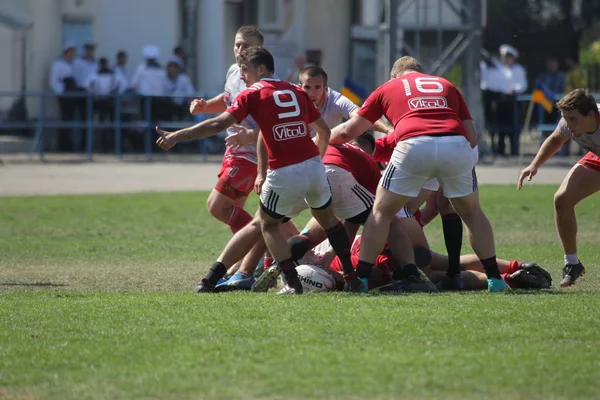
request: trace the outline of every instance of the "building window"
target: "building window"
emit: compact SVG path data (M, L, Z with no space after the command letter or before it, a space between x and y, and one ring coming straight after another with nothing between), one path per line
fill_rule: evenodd
M68 41L74 42L78 49L82 48L85 42L93 40L93 23L90 21L72 20L66 19L63 20L62 29L63 43L70 42Z
M270 31L278 31L282 29L283 17L283 7L282 0L258 0L258 21L259 27L263 30Z
M360 83L370 92L374 90L377 86L377 41L368 39L358 39L354 38L351 43L351 71L350 75L352 79Z

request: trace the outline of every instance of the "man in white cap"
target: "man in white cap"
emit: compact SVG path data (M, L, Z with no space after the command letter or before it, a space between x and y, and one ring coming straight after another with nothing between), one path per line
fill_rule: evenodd
M522 94L527 88L527 82L526 71L520 64L516 63L519 53L514 47L507 44L501 45L499 51L501 57L497 84L499 90L503 95L497 106L497 119L499 127L498 143L495 149L498 154L505 155L505 137L508 136L510 144L510 154L514 156L518 155L518 132L514 122L516 109L515 108L516 95Z
M98 70L98 64L95 57L96 42L89 40L83 43L84 52L82 57L75 58L73 62L73 73L76 83L78 92L80 93L81 97L73 98L78 116L81 121L87 121L88 118L92 118L87 102L88 101L85 96L87 87L90 80ZM82 137L83 149L86 149L87 134L81 133Z
M98 64L95 57L96 42L89 40L83 44L84 52L83 56L74 60L73 65L73 69L78 88L85 89L88 85L89 78L98 71Z
M156 121L160 100L157 98L146 99L146 96L160 96L164 94L164 89L165 71L158 62L158 58L160 54L160 49L154 45L148 45L143 48L143 56L146 61L139 65L132 79L131 86L134 89L142 96L141 103L142 116L145 120L149 116L152 121ZM150 110L145 109L148 103L150 103Z
M75 102L73 98L64 96L67 93L76 91L77 87L73 72L73 62L76 52L76 45L72 42L68 42L64 44L61 57L56 59L51 65L49 84L53 92L57 97L59 105L61 121L68 122L73 122L75 115ZM72 151L74 148L70 129L61 129L59 133L58 142L58 151Z

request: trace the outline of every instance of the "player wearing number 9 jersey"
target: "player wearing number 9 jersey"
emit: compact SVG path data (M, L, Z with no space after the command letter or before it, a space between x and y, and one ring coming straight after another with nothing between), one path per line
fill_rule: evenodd
M367 280L377 256L383 249L388 235L390 222L409 200L417 196L422 186L429 179L436 177L443 188L444 195L451 200L452 204L471 232L471 244L480 259L488 277L488 291L504 291L506 285L499 274L491 225L480 207L476 176L472 161L471 150L477 143L477 131L461 94L453 85L443 78L424 74L421 66L417 60L411 57L402 57L395 62L391 72L391 79L375 90L367 99L356 116L333 130L331 143L339 143L353 139L371 127L381 116L385 116L394 126L393 136L396 144L391 160L380 181L372 214L365 225L357 270L358 276Z
M355 275L350 258L350 243L345 230L334 214L331 204L331 193L321 158L328 146L330 130L304 90L292 84L273 79L274 63L272 55L262 47L251 47L240 53L240 73L248 88L237 96L233 104L221 115L186 129L170 133L157 129L161 137L157 142L160 147L167 150L180 141L211 136L244 119L249 115L253 117L261 131L257 145L258 165L257 186L262 186L260 198L260 216L261 228L267 247L278 265L271 270L272 274L282 273L287 283L281 293L302 294L302 287L285 238L280 230L281 220L304 202L309 206L314 217L327 232L329 241L341 260L348 275L349 287L360 291L362 283ZM199 292L212 291L217 280L224 275L234 255L247 253L257 239L253 223L236 233L207 275L195 289ZM314 143L309 132L309 125L318 133ZM264 160L268 158L268 171Z

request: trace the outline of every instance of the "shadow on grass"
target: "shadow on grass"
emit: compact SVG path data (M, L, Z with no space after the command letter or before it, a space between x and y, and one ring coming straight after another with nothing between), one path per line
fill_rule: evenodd
M487 293L485 290L465 290L458 292L450 292L452 291L430 293L424 292L393 291L385 292L371 292L364 294L367 296L404 296L417 295L440 296L455 294L466 296ZM568 295L571 293L564 291L559 291L551 289L514 289L499 294L504 295Z
M22 283L16 282L0 282L0 286L5 286L26 287L65 287L69 285L61 283L43 282L20 282Z
M508 291L504 294L509 295L567 295L570 293L563 291L559 291L551 289L541 289L537 290L533 289L514 289L510 291Z

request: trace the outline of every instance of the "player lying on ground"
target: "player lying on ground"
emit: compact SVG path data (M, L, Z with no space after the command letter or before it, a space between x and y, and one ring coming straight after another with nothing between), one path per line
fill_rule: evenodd
M323 291L328 285L324 284L325 277L315 274L315 267L321 268L331 274L337 282L331 290L339 290L342 282L339 260L335 257L327 258L328 245L326 241L306 255L298 269L301 280L307 291ZM537 264L498 259L498 264L502 277L510 287L517 289L546 289L551 287L552 279L549 273ZM466 290L485 290L487 286L487 278L481 263L475 254L460 256L460 267ZM373 270L371 279L369 280L370 288L375 292L379 286L384 288L393 280L391 271L396 261L387 248L377 258ZM446 274L448 267L448 260L447 256L432 251L431 264L423 269L433 282L439 282ZM357 236L352 247L352 262L356 266L359 260L359 251L361 236ZM412 291L408 287L405 291Z
M304 91L294 85L273 78L274 62L272 55L263 47L252 47L240 52L241 76L249 87L238 95L231 107L219 116L185 129L170 133L157 129L161 136L157 142L160 147L167 150L180 141L211 136L243 120L250 114L257 123L261 132L257 150L259 165L256 184L261 187L260 210L261 231L267 246L287 282L280 293L301 294L302 288L287 243L280 229L281 221L301 204L306 203L311 208L311 212L327 232L329 240L342 260L347 272L346 276L350 290L361 291L362 283L356 276L349 257L350 243L345 230L334 214L331 205L331 193L321 158L327 148L330 130ZM213 291L216 282L227 273L226 259L228 252L235 253L243 249L241 258L246 254L261 232L254 233L255 237L252 241L239 240L243 229L234 235L221 256L212 266L207 277L200 282L197 288L198 292ZM314 143L308 132L309 124L317 133ZM265 163L268 158L268 171Z
M577 223L575 208L580 201L594 194L600 190L600 117L598 104L592 95L583 89L576 89L563 97L556 105L562 113L562 117L553 133L545 140L531 164L520 172L517 188L521 190L524 179L531 180L543 164L558 151L565 142L570 139L577 143L588 152L567 174L554 196L554 204L556 224L564 252L564 265L561 286L565 287L573 285L579 277L585 273L585 269L578 257L577 250Z
M344 220L352 237L371 211L376 185L380 177L379 170L370 157L354 146L329 147L323 160L330 185L332 189L333 207L337 217ZM338 125L345 118L355 115L357 108L350 100L327 86L327 73L321 67L308 67L300 72L301 87L306 90L310 98L321 113L326 123L331 127ZM239 269L230 279L218 285L217 290L225 290L246 289L253 284L253 290L265 291L275 283L276 275L275 271L270 271L255 284L253 275L255 267L258 262L257 254L248 254L243 261L244 267ZM325 233L314 220L313 231L307 233L306 242L310 237L312 243L308 244L296 236L290 244L293 258L297 260L308 249L325 238ZM399 278L410 279L417 285L428 285L421 281L421 277L416 268L411 269L411 263L399 273ZM378 121L373 125L377 130L390 131L391 127ZM231 146L244 145L239 140L229 136L227 143ZM271 260L265 259L264 265L267 270ZM411 251L410 243L406 242L405 251Z
M347 98L336 91L328 87L328 76L326 71L320 67L312 66L304 69L299 73L300 85L307 93L324 120L330 128L338 125L344 119L349 119L359 108ZM254 283L254 279L252 275L254 268L261 256L257 248L244 257L244 268L234 266L227 271L231 276L227 281L227 286L221 288L228 291L229 286L246 288ZM251 138L247 135L236 134L226 137L226 143L229 148L235 149L242 148L250 143ZM356 204L356 194L349 197L344 196L347 200L341 206L355 209L363 207L361 211L367 210L360 204ZM333 206L339 219L347 219L347 212L340 216L339 200L341 197L333 193ZM379 121L374 124L376 129L386 132L393 128ZM331 171L325 162L330 183L334 178L331 174L340 175L344 172ZM272 263L272 258L267 255L262 262L266 270ZM371 208L373 200L365 193L364 200ZM311 136L314 136L315 131L311 129ZM295 210L296 215L302 210ZM354 218L359 214L353 215L349 218ZM344 180L343 175L339 179ZM286 229L294 229L290 227Z
M492 227L480 206L476 176L471 157L472 148L477 144L477 134L475 126L460 92L445 79L424 74L421 66L413 57L402 57L394 64L392 76L396 76L373 92L359 111L358 116L335 128L331 143L340 143L353 139L368 129L384 115L395 127L394 136L397 142L392 158L380 183L372 213L365 225L357 274L361 279L368 279L377 256L384 247L389 230L390 222L411 198L417 197L425 181L433 177L437 178L444 189L444 195L448 198L469 229L469 238L472 246L482 261L488 278L488 290L494 292L504 291L508 285L501 279L496 258Z
M428 199L425 218L432 218L437 215L441 215L444 239L449 261L449 265L446 276L437 283L438 290L463 290L464 284L460 270L460 258L462 246L463 227L461 219L452 206L449 200L445 197L437 179L433 178L426 181L423 185L418 196L410 200L406 206L411 214L417 215L417 220L421 219L419 207ZM386 136L373 141L363 141L363 149L374 156L375 161L388 164L393 154L396 140L393 136ZM474 169L479 157L477 145L472 151Z

